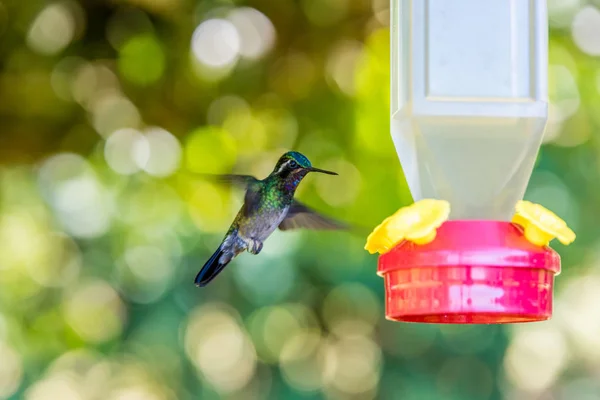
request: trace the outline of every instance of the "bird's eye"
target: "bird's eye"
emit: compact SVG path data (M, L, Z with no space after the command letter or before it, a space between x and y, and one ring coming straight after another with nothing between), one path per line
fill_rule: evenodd
M295 168L299 166L298 165L296 161L291 161L289 164L289 165L291 168Z

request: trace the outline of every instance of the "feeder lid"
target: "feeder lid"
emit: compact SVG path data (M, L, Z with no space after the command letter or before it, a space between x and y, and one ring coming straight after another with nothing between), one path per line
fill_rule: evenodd
M523 234L523 230L517 225L509 222L481 220L454 220L443 223L437 230L437 238L428 244L418 245L409 241L403 241L398 244L390 251L379 257L378 275L382 276L388 271L406 268L441 266L466 266L538 268L560 273L560 255L547 246L537 246L528 241Z

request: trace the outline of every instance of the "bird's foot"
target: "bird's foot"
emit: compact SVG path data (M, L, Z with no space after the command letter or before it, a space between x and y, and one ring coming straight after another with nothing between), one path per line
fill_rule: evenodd
M249 238L244 240L247 246L247 251L252 254L256 255L259 254L263 247L263 243L260 241L255 239Z

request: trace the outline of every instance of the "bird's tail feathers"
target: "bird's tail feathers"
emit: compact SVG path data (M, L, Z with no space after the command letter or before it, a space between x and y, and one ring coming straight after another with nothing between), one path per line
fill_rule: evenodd
M231 260L231 258L226 260L222 260L225 252L222 244L204 265L197 275L195 279L195 285L199 287L204 287L214 279Z

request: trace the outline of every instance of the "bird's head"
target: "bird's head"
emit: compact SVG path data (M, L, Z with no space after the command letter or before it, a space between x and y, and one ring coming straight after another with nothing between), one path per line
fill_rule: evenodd
M310 161L302 153L291 151L282 155L278 161L273 171L272 175L275 175L279 177L283 180L289 180L300 181L308 172L316 172L333 175L338 175L337 173L313 167Z

